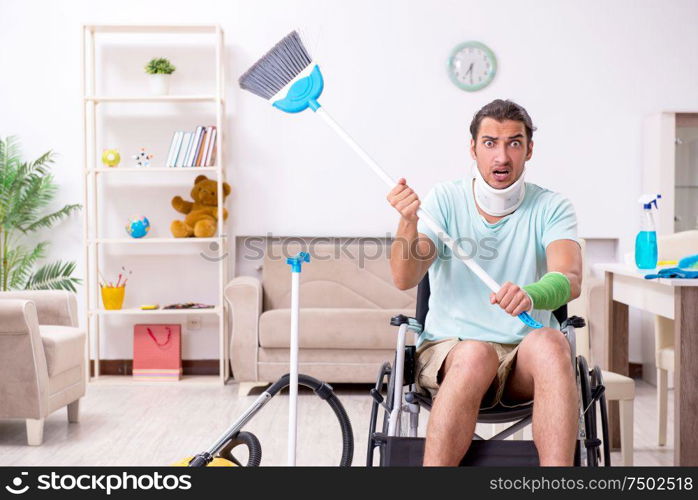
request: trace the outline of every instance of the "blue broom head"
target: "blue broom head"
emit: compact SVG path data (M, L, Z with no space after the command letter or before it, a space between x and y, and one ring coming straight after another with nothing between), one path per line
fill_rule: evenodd
M260 59L249 68L239 79L240 87L268 100L276 96L281 98L274 101L273 105L279 109L291 113L297 113L309 107L315 110L319 107L317 100L323 89L323 78L317 65L309 72L312 59L297 32L293 31L280 41ZM285 97L277 95L288 88Z
M310 107L314 112L321 106L317 101L323 90L324 86L324 82L319 67L315 65L310 75L300 78L291 85L286 96L274 102L273 106L288 113L298 113Z

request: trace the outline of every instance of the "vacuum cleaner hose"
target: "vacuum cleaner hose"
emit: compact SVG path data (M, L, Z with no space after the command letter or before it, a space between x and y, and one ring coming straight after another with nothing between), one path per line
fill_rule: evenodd
M223 447L219 453L220 456L226 459L233 461L236 465L243 466L236 458L232 453L232 450L239 445L242 444L246 446L248 450L248 461L244 466L249 467L257 467L260 465L262 457L262 452L261 445L257 437L253 433L242 431L236 435Z
M341 428L343 445L340 466L351 466L353 458L354 446L353 430L348 416L343 406L340 401L334 393L330 385L307 375L298 374L298 383L313 390L317 396L326 401L335 414ZM266 390L272 397L281 390L289 385L290 374L286 374L279 379Z

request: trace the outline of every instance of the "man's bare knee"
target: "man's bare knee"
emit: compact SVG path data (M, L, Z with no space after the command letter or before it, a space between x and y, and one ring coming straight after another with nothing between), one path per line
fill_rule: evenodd
M457 377L463 380L468 380L469 384L476 384L480 382L489 384L496 373L498 366L498 356L493 346L485 342L470 340L465 340L458 343L451 351L447 357L443 369L443 380L450 375L452 377Z
M562 371L572 370L572 366L571 353L569 343L567 339L561 331L550 328L542 328L530 332L522 342L519 352L519 359L528 365L532 373L557 375Z

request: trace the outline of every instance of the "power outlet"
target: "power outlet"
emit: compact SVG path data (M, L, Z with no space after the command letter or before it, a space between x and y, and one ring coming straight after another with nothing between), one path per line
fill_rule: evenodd
M199 316L188 316L187 323L187 329L190 330L199 330L201 327L201 317Z

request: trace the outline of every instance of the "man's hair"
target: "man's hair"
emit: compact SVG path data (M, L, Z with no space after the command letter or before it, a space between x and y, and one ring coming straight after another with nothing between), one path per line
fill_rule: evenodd
M533 131L536 130L528 113L523 107L509 100L496 99L483 107L475 114L470 125L470 130L473 140L477 140L477 136L481 123L484 118L492 118L499 122L510 120L522 122L526 128L527 143L531 142Z

